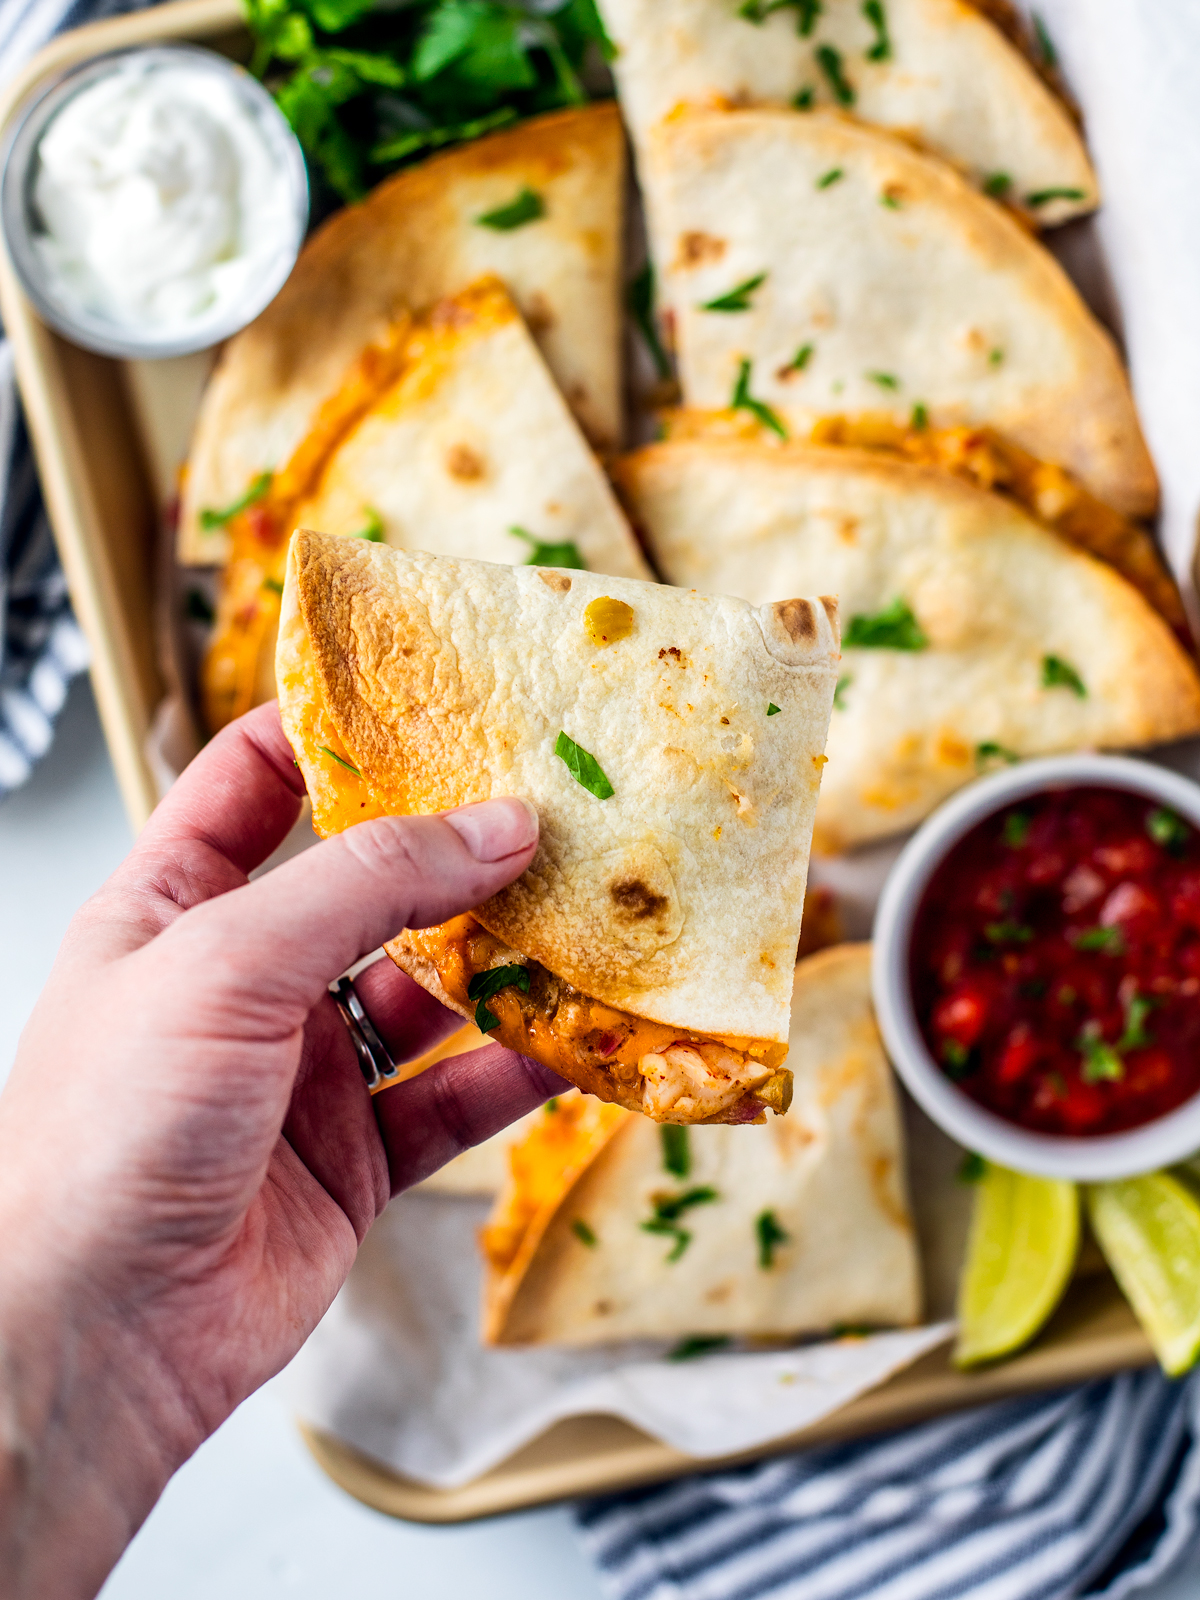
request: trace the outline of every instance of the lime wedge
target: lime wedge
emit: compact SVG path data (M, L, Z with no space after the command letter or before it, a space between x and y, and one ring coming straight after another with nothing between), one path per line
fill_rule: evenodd
M989 1164L977 1184L964 1266L959 1287L959 1335L953 1358L958 1367L969 1367L1010 1354L1028 1342L1041 1328L1058 1303L1070 1277L1078 1248L1080 1225L1078 1194L1074 1183L1025 1175Z
M1167 1173L1158 1173L1096 1185L1086 1190L1090 1223L1106 1259L1152 1345L1162 1367L1169 1376L1178 1376L1192 1367L1200 1353L1200 1203L1183 1182Z

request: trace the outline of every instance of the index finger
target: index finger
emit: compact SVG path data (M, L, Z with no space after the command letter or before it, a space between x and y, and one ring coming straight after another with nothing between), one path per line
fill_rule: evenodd
M281 724L276 701L256 708L227 726L195 757L154 812L135 846L135 854L196 842L209 846L245 874L257 866L282 842L298 817L306 788Z

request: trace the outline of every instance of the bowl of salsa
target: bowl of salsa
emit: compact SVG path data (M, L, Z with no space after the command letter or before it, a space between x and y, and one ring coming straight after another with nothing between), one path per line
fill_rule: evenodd
M906 845L885 886L876 920L873 983L880 1028L897 1072L925 1111L960 1143L1009 1168L1093 1182L1144 1172L1184 1159L1200 1148L1200 786L1163 767L1120 757L1076 755L1029 762L983 779L933 815Z

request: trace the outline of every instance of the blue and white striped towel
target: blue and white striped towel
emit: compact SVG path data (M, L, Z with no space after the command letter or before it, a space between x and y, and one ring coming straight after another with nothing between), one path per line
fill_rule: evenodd
M664 1487L587 1503L578 1512L584 1540L612 1600L1030 1600L1061 1600L1087 1594L1122 1600L1165 1574L1195 1548L1200 1518L1200 1377L1172 1384L1153 1368L1053 1394L979 1408L879 1438L827 1446L736 1471L687 1478Z
M11 347L0 339L0 797L22 784L52 741L54 724L70 682L88 663L87 646L74 618L42 502L28 437L14 381ZM137 0L0 0L0 84L8 81L51 36L65 28L112 13L137 8Z

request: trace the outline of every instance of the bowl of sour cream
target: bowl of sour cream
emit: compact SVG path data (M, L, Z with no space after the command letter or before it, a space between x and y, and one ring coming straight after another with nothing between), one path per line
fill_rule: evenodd
M216 344L251 321L277 293L293 267L307 227L309 201L306 167L298 142L272 98L252 76L220 55L184 45L125 51L93 60L57 79L24 107L10 133L0 183L0 210L7 247L23 287L43 319L71 340L103 354L134 358L176 356Z

